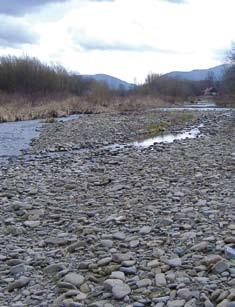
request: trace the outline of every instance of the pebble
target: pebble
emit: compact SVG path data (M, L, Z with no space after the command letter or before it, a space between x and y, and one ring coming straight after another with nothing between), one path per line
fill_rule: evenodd
M197 251L202 251L207 250L208 246L208 242L206 241L202 241L204 242L201 242L193 246L192 245L192 250Z
M225 260L221 260L215 264L212 269L214 273L220 274L221 273L229 269L229 265Z
M161 273L157 274L155 276L155 283L157 287L162 287L166 286L167 282L166 281L165 274Z
M79 287L84 281L84 277L82 275L72 272L70 273L66 275L65 274L64 281L72 284L76 286L77 287Z
M177 292L177 296L182 299L185 299L187 301L191 299L193 295L193 293L187 288L182 288L183 289L179 289Z
M131 289L130 288L127 284L123 283L121 284L116 284L112 289L112 293L114 298L118 300L122 299L131 293Z
M30 282L30 278L23 276L21 277L17 280L13 282L10 285L9 283L8 290L9 292L15 290L13 289L18 289L26 286Z
M123 281L125 281L125 274L123 272L119 271L115 271L111 273L110 278L111 279L119 279Z
M110 279L112 278L105 280L104 283L104 288L107 290L112 290L113 287L117 285L123 284L123 281L119 279Z
M136 284L138 288L147 287L151 285L152 283L152 281L151 280L146 278L147 279L142 279L137 281Z
M126 236L125 233L121 232L117 232L113 234L113 239L119 240L123 241L121 240L125 240Z
M40 225L40 221L26 221L25 220L24 225L31 228L38 227Z
M139 232L141 235L148 234L151 232L152 228L149 226L143 226L140 230Z
M178 267L182 265L182 260L179 258L172 258L174 259L170 259L166 262L172 267Z
M182 307L184 306L186 301L184 300L175 300L171 301L168 301L167 303L167 307Z

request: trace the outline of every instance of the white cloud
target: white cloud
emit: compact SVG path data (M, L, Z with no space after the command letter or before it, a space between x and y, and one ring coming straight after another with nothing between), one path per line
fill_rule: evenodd
M235 8L235 0L188 0L184 1L172 0L116 0L112 1L86 0L71 0L65 4L47 6L47 10L41 10L39 14L27 15L27 22L31 23L40 34L40 43L32 46L24 46L23 51L49 61L57 61L74 71L76 70L82 73L105 73L114 75L133 82L134 77L142 81L148 72L165 72L173 70L188 70L196 68L206 68L220 63L219 56L226 49L230 47L231 40L235 40L235 21L233 15Z

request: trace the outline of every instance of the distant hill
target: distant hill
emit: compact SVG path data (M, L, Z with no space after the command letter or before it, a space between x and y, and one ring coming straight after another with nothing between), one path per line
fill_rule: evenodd
M230 64L224 64L212 68L206 69L201 69L184 72L182 71L175 71L168 73L163 76L165 76L173 78L177 78L186 80L190 80L195 81L204 80L208 78L208 75L213 75L216 80L221 80L226 69L228 69L229 65Z
M99 82L103 82L111 89L121 89L128 90L133 88L134 86L134 84L129 83L112 76L104 74L97 74L93 75L82 75L82 77L89 79L93 79Z

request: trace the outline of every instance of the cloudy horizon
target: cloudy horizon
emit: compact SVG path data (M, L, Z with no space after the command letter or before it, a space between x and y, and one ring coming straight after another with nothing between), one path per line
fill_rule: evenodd
M119 78L129 82L143 82L149 72L164 73L177 70L184 71L207 68L222 64L225 60L226 53L235 39L233 13L235 9L234 0L119 0L20 0L14 0L10 1L0 0L0 55L15 55L19 56L23 54L38 57L41 61L62 64L66 69L83 74L105 73Z

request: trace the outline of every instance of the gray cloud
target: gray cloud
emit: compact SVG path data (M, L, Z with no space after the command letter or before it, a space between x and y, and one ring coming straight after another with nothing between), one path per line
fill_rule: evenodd
M172 50L158 48L157 47L146 44L139 44L137 43L129 44L125 42L107 42L96 40L89 40L82 38L84 39L73 39L76 44L78 43L80 47L87 51L113 51L134 52L155 52L167 54L176 54L179 52Z
M53 3L65 2L69 0L1 0L0 9L0 14L2 14L16 16L24 15L30 12L38 7L48 4Z
M0 19L0 25L1 23L0 32L0 47L16 47L23 44L33 44L37 42L39 38L38 34L31 30L29 26L25 23L15 18L11 17L1 16Z
M163 0L171 3L182 4L180 3L185 3L188 1L186 0Z
M87 50L114 51L154 51L154 48L151 46L140 44L139 45L135 44L134 45L128 44L122 42L118 43L111 43L99 41L83 41L79 42L79 44L83 49Z

